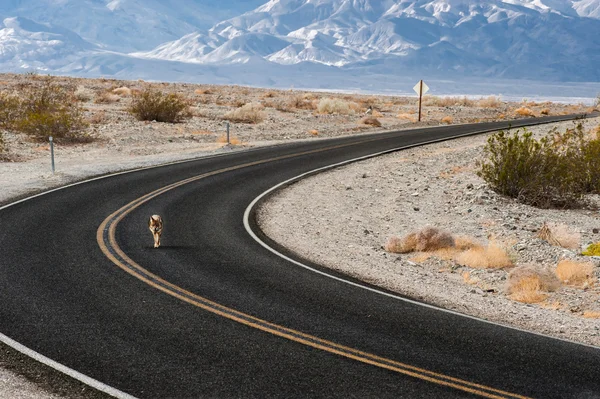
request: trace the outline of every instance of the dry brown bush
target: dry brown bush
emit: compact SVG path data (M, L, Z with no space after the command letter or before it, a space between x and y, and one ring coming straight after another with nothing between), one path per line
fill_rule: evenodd
M328 97L330 98L324 98L319 101L317 107L317 111L322 114L338 114L347 115L353 113L353 107L350 105L354 105L354 107L360 107L355 103L351 103L341 99Z
M290 97L285 103L281 103L283 107L287 110L291 108L292 109L296 109L315 110L317 107L315 102L311 96L304 95L300 94L297 94Z
M130 88L126 87L120 87L112 90L112 93L118 95L122 97L131 97L132 95L132 91Z
M449 124L453 123L453 118L450 116L444 116L441 120L442 123L446 123Z
M488 96L490 97L483 98L476 100L476 104L478 107L487 108L497 108L501 106L502 105L502 101L498 97L494 96Z
M194 91L195 94L202 95L206 95L213 94L213 91L209 88L199 88Z
M92 113L87 119L90 124L102 124L106 119L106 114L104 110L100 110L102 111Z
M516 301L526 303L538 303L544 301L547 297L546 293L555 291L560 288L560 282L550 271L531 265L524 265L514 269L509 273L506 286L506 290L510 298Z
M94 101L94 103L99 104L109 104L117 102L119 102L121 98L120 96L106 91L99 91L101 92L97 92Z
M389 252L402 253L415 252L413 251L426 252L435 251L441 249L455 247L454 238L448 233L433 227L427 227L415 232L409 233L401 239L397 237L393 237L389 239L384 248Z
M397 115L397 118L403 120L408 120L413 123L416 122L416 118L412 115L407 113L401 113Z
M515 113L516 114L520 116L528 116L532 117L536 115L534 113L530 108L524 107L520 107L514 111Z
M473 268L494 269L514 266L505 250L499 246L496 242L492 240L487 247L476 245L469 249L457 255L456 260L459 264Z
M308 131L308 133L314 136L318 136L319 135L319 131L315 129L312 129Z
M380 121L376 118L372 116L368 116L362 118L359 123L367 125L369 125L377 127L381 127L382 125Z
M560 261L557 265L555 272L557 277L565 284L567 285L579 287L588 286L592 284L595 280L594 273L594 264L590 262L580 262L566 259Z
M548 115L550 114L550 110L547 108L545 108L541 110L540 113L542 115Z
M256 103L248 103L241 107L228 112L223 115L223 119L225 119L233 122L248 123L260 123L266 118L266 114L263 110L262 104Z
M593 319L600 319L600 311L593 311L587 310L583 312L583 316L584 318Z
M238 139L234 137L230 137L229 142L230 145L240 145L241 143L242 142ZM221 135L217 140L218 143L227 143L227 136L225 135Z
M264 93L262 97L265 98L272 98L277 96L277 92L273 91L269 91L265 93Z
M462 106L471 107L475 105L475 101L467 98L468 97L448 97L428 96L424 96L422 104L425 106L448 107L451 106Z
M75 91L74 94L78 101L85 102L91 101L94 97L94 91L82 85L79 85Z
M544 223L538 232L537 237L546 241L555 246L558 246L569 249L578 249L581 244L581 237L580 233L574 231L566 225L557 223Z

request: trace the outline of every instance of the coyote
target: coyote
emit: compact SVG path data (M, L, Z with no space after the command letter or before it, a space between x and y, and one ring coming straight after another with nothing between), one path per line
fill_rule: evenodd
M160 237L162 232L163 226L163 221L160 215L152 215L149 220L148 224L149 228L153 235L154 239L154 248L158 248L160 245Z

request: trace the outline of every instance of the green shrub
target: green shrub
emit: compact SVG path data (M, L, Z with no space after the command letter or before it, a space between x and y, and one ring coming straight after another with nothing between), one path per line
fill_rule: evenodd
M522 135L517 131L511 136L502 131L491 136L484 149L486 160L480 163L478 173L490 186L495 192L514 198L524 203L542 208L557 207L573 207L581 205L584 193L590 192L591 185L598 185L590 179L600 171L594 169L599 162L590 158L592 153L597 150L594 140L588 143L584 140L582 127L576 129L568 130L562 135L554 132L539 140L533 138L531 132L524 130Z
M586 250L582 252L582 255L589 256L600 256L600 243L593 243L588 246Z
M173 123L181 121L186 118L190 118L191 114L188 102L180 96L172 93L166 94L151 89L147 89L138 94L134 95L131 106L127 110L140 121L152 121Z
M50 135L58 142L86 142L92 139L84 131L88 126L83 117L83 112L77 103L72 90L53 83L50 78L38 86L29 86L25 88L21 95L4 93L0 94L0 127L29 135L36 140L46 141Z

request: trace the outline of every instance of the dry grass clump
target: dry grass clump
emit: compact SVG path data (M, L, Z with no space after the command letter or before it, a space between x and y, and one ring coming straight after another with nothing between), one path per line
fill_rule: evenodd
M543 108L545 109L540 110L540 114L543 115L548 115L550 114L550 110L547 108Z
M238 139L234 137L230 137L229 142L230 145L240 145L241 143L242 142ZM217 140L218 143L227 143L227 136L225 135L221 135Z
M574 231L566 225L557 223L544 223L538 232L537 237L550 243L551 245L558 246L569 249L577 249L580 247L581 239L580 233Z
M557 265L555 272L557 277L566 285L581 287L592 285L595 279L594 274L594 265L590 262L580 262L565 259L560 261Z
M97 92L94 101L94 103L99 104L109 104L117 102L119 102L121 98L119 95L110 92L104 91L99 91L101 92Z
M480 245L475 245L463 252L457 255L456 260L459 264L473 268L494 269L514 266L505 250L494 241L491 241L486 248Z
M399 113L396 117L401 120L408 120L413 123L417 121L417 120L413 115L406 113Z
M94 97L95 94L94 91L82 85L78 85L74 93L75 98L80 101L82 102L86 102L91 101Z
M279 103L282 108L281 111L289 112L289 109L296 109L313 110L317 109L317 105L314 97L308 93L303 95L299 94L291 96L287 101L283 103ZM280 110L277 106L276 109Z
M104 123L106 119L106 114L104 110L101 110L101 111L93 113L87 118L88 123L96 125Z
M487 108L497 108L501 106L502 102L499 97L493 96L490 96L476 100L476 104L478 107Z
M268 92L264 93L262 97L265 98L272 98L277 96L277 93L274 91L266 91Z
M194 93L198 95L208 95L213 94L213 90L212 90L209 88L198 88L200 89L195 89Z
M475 105L475 101L467 98L468 97L448 97L428 96L424 96L422 104L425 106L448 107L451 106L462 106L471 107Z
M319 135L319 131L315 129L312 129L308 131L309 134L313 136L317 136Z
M453 123L453 117L451 116L444 116L441 120L442 123L451 124Z
M317 105L317 111L322 114L338 114L347 115L353 113L354 111L351 103L341 99L328 97L330 98L324 98L319 101ZM358 105L354 104L354 107L358 107Z
M395 253L424 252L434 251L446 248L450 248L455 246L454 238L448 233L433 227L427 227L416 232L410 233L402 238L394 237L390 238L384 247L386 251Z
M130 88L126 87L120 87L112 90L112 93L120 96L121 97L131 97L132 95L132 91Z
M524 303L540 303L547 299L547 293L555 291L560 288L560 283L556 277L547 270L538 268L530 265L525 265L516 268L509 273L506 289L510 299Z
M533 111L529 108L525 107L520 107L514 111L515 113L516 114L520 116L525 116L534 117L535 115Z
M262 104L258 103L248 103L239 108L233 110L228 112L223 115L223 119L225 119L233 122L248 123L252 123L254 124L262 122L266 118L266 114L263 110L264 108Z
M587 310L583 312L583 316L584 318L593 319L600 319L600 311L591 311Z
M380 121L376 118L372 116L365 116L367 117L363 117L359 122L361 124L369 125L377 127L381 127L382 125Z

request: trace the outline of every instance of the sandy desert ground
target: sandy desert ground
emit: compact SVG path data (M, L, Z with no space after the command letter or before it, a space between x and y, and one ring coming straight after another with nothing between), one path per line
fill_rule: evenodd
M351 165L309 179L281 192L260 210L260 224L271 237L310 259L370 282L458 312L557 337L600 346L600 300L598 260L590 258L594 272L586 286L563 284L538 303L523 303L510 298L506 291L508 275L515 266L530 265L552 271L559 259L583 260L579 253L587 244L600 240L597 210L538 210L501 197L490 191L475 173L474 160L481 156L487 135L426 146ZM53 77L53 82L72 89L86 115L91 143L55 145L56 173L51 173L48 143L34 141L22 134L4 130L5 152L0 155L0 204L95 175L294 140L317 140L336 136L455 123L468 123L590 111L590 105L521 102L513 104L491 96L480 99L425 97L422 122L418 122L416 97L396 97L221 86ZM382 248L391 236L408 234L415 227L436 226L457 235L466 235L486 246L493 236L514 263L511 268L479 268L462 265L453 257L425 253L402 255L388 253ZM8 349L0 351L0 393L1 397L98 397L92 392L82 392L80 385L56 381L33 368L19 365ZM148 87L179 94L190 102L192 118L176 124L138 121L127 111L132 94ZM571 249L553 246L535 236L544 222L565 226L572 236L579 237L578 246ZM46 76L0 74L0 91L15 92L44 83ZM231 122L231 144L224 143L225 122ZM600 122L597 118L585 123L585 129L595 129ZM537 136L546 133L552 126L532 128ZM246 123L231 115L237 111L249 117ZM559 129L572 128L572 121L554 125ZM364 119L370 105L375 122ZM309 192L316 195L310 202L304 200Z

